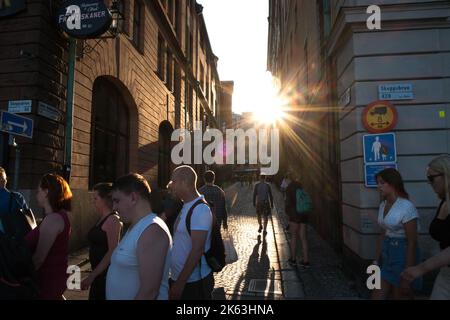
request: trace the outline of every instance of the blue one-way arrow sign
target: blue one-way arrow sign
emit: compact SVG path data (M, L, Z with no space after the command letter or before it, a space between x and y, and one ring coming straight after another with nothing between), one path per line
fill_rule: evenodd
M1 112L0 130L9 133L9 134L23 136L28 138L32 138L33 134L33 120L29 118L12 113L10 113L5 111Z

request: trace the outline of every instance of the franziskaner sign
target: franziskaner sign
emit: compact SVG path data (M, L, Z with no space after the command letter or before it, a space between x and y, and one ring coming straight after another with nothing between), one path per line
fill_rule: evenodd
M83 39L90 38L95 38L107 31L111 25L112 17L109 10L101 0L70 0L63 3L59 12L57 19L58 24L63 31L70 36Z

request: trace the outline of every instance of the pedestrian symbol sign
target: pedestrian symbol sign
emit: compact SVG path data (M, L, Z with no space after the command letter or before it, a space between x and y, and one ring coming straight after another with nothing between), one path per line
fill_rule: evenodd
M14 135L23 136L28 138L32 138L33 134L33 120L29 118L18 115L10 112L2 111L0 114L1 119L0 124L0 131L2 131Z
M379 164L394 163L397 161L396 148L395 133L387 133L385 134L378 134L364 135L363 140L364 156L364 160L365 164Z
M363 142L365 181L365 187L377 187L377 182L375 178L376 174L385 169L389 168L393 168L397 169L397 163L396 141L394 133L385 133L381 134L369 134L363 136Z

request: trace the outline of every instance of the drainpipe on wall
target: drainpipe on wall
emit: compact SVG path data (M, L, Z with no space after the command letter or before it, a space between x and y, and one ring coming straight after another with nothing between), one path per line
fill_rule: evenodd
M71 37L69 40L69 55L68 66L67 89L66 115L65 132L65 147L64 158L63 175L67 182L70 182L71 173L72 153L73 124L73 108L74 86L75 61L76 57L76 39Z

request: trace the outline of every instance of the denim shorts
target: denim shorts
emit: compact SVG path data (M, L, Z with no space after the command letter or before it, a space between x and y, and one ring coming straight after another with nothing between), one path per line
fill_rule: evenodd
M384 240L382 250L382 255L381 278L398 289L400 287L401 273L405 270L406 266L407 254L407 239L403 238L392 238L386 237ZM415 290L421 290L422 286L422 278L420 278L415 280L412 284L412 288ZM420 263L421 259L419 250L417 247L416 258L416 265Z

